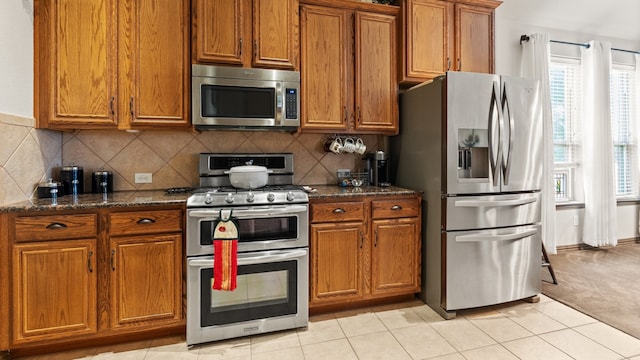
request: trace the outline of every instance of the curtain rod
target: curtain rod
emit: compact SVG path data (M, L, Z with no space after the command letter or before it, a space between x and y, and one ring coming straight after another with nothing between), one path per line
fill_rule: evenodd
M555 43L571 45L579 46L587 48L591 47L590 46L590 44L579 43L563 41L555 40L550 40L550 42ZM611 48L611 50L616 51L626 52L636 54L640 54L640 51L628 50L616 48ZM524 42L528 42L530 38L528 35L521 35L520 39L520 43Z

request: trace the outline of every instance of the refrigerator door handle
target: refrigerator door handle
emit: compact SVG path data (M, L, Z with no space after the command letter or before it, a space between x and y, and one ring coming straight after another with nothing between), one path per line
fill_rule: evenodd
M504 153L506 155L506 159L502 159L503 184L508 185L509 180L509 176L511 165L511 160L513 148L513 141L514 135L513 133L514 121L510 107L509 100L507 95L506 84L503 84L501 104L501 108L503 115L507 117L509 127L508 134L508 147Z
M454 203L456 207L498 207L515 206L519 206L528 204L533 203L537 201L537 197L526 198L509 200L458 200Z
M475 242L498 241L507 241L518 240L526 238L536 234L539 231L536 229L520 232L516 232L508 234L492 235L465 235L457 236L455 240L457 242Z
M489 121L488 141L489 145L491 173L493 177L493 186L499 186L498 181L500 170L500 166L499 162L502 156L502 145L500 140L501 134L500 136L503 120L498 98L499 90L497 87L498 83L494 81L492 91L488 123ZM494 142L493 131L496 126L494 119L497 113L498 120L498 144L497 155L494 151Z

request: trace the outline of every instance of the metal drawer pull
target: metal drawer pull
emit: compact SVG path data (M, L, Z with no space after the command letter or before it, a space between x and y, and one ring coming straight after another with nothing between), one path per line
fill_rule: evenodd
M92 263L91 258L92 260L93 252L94 251L89 251L88 262L87 264L89 272L93 272Z
M487 234L489 235L479 234L465 235L457 236L455 240L457 242L479 242L502 241L510 241L523 239L535 235L539 230L535 229L532 230L517 232L506 234Z
M67 228L67 225L62 223L59 223L55 222L57 223L52 223L46 226L46 229L62 229Z
M458 200L454 203L456 207L497 207L520 206L537 202L537 197L530 197L526 198L515 199L505 200Z
M115 272L115 250L113 249L112 248L110 260L110 264L113 272L114 270Z
M333 213L337 213L336 214L340 213L344 213L347 212L343 209L341 208L337 208L333 210Z
M361 250L363 248L364 242L364 236L362 231L359 232L361 241L360 246Z
M376 230L375 229L374 245L374 247L377 247L378 239L378 231Z
M391 207L391 210L401 210L403 209L402 206L398 205L395 205Z
M140 225L147 224L152 224L156 222L155 220L147 218L143 218L139 220L138 219L137 224L142 224Z

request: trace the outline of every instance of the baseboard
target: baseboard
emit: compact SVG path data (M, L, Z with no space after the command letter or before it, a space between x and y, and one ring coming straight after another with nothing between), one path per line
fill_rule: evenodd
M593 247L589 245L585 244L573 244L571 245L557 246L556 250L558 253L578 250L582 250L597 249L597 247ZM618 246L623 246L636 244L640 244L640 237L633 237L635 238L618 239Z

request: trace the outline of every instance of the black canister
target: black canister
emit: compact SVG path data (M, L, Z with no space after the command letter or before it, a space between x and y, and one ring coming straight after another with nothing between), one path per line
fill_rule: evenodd
M84 176L82 167L78 166L71 165L62 167L60 174L60 179L64 186L64 194L68 195L73 194L80 194L84 193ZM74 186L76 191L74 193Z
M113 174L108 171L99 170L92 173L92 193L105 193L103 192L112 193L113 191Z
M51 198L64 195L63 190L63 186L61 182L54 181L51 179L49 179L48 182L38 184L37 191L37 198Z

